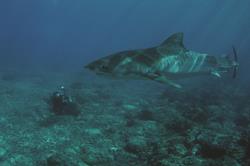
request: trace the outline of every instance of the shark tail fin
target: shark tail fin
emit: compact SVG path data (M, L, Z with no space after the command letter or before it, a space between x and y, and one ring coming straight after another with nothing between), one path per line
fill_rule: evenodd
M238 55L235 47L233 46L232 45L234 59L233 63L236 63L234 64L233 65L233 78L236 78L238 70Z

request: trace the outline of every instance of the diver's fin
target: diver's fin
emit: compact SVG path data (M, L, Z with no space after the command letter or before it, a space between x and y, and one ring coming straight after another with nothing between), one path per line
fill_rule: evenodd
M167 84L176 88L180 88L178 89L182 88L182 86L176 83L171 80L170 81L167 77L163 76L159 76L160 77L156 77L154 80L161 83Z

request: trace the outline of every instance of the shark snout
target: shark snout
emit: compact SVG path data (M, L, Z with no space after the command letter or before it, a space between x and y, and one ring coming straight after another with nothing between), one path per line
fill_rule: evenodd
M88 64L83 67L86 69L92 69L91 65L89 64Z
M96 62L91 62L93 63L90 63L84 66L85 69L94 70L97 68Z

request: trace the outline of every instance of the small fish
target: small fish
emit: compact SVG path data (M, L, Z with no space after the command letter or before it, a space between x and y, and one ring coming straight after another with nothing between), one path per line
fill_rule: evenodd
M116 78L145 79L151 80L170 85L176 88L181 88L182 86L174 82L174 80L179 79L190 77L206 75L212 75L217 77L221 77L221 74L229 72L233 69L233 77L236 77L236 71L238 67L237 56L236 50L233 47L234 55L234 61L227 57L219 57L211 55L205 53L201 53L186 49L183 43L183 33L175 33L168 38L162 43L158 46L144 49L131 50L119 52L102 58L92 62L84 67L95 72L95 73Z

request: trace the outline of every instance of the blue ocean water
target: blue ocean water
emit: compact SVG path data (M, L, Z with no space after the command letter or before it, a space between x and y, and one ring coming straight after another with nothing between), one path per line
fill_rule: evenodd
M76 0L72 2L61 0L46 0L42 1L26 0L23 3L17 0L1 2L1 29L0 33L1 41L1 55L7 61L1 60L4 64L8 63L13 64L13 61L28 62L28 64L41 63L57 63L61 60L63 64L77 64L77 67L88 62L94 58L103 56L118 51L136 48L150 47L159 43L164 40L172 33L181 31L185 33L185 43L188 48L217 55L226 54L231 51L231 45L235 45L240 51L241 59L248 59L249 44L249 2L245 0L239 2L234 0L220 0L201 1L195 0L187 1L183 0L169 1L160 0L156 2L149 0L129 0L125 2L109 0L104 2L83 0ZM248 64L241 63L243 67Z
M55 163L73 165L186 165L203 165L207 162L214 164L218 162L222 165L246 165L250 163L250 144L249 89L250 77L249 72L250 58L249 54L250 50L250 0L211 0L207 1L195 0L108 0L104 1L96 0L0 0L0 9L0 122L2 126L0 137L0 165L51 165ZM178 32L184 32L184 45L189 49L217 56L232 54L232 45L238 51L239 69L236 79L225 79L219 80L206 78L202 80L191 79L183 91L176 90L171 87L147 81L112 80L87 73L83 66L97 59L119 51L146 48L158 45L172 34ZM71 97L78 107L77 116L56 116L48 109L51 105L50 97L63 84L67 92L67 101L71 101ZM199 80L199 89L195 86ZM69 107L71 111L77 107ZM19 148L14 149L17 143ZM62 112L68 112L68 108ZM166 143L165 139L170 141Z

